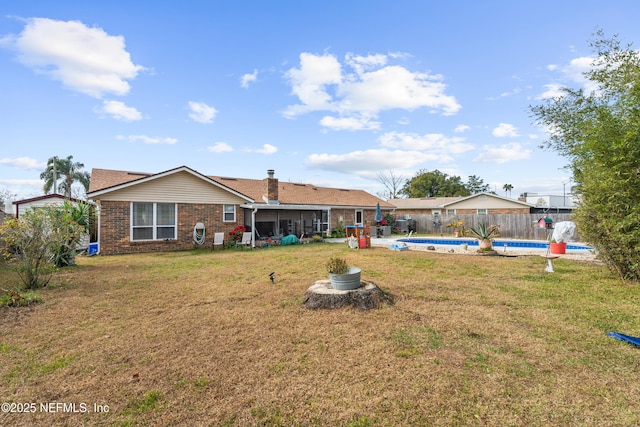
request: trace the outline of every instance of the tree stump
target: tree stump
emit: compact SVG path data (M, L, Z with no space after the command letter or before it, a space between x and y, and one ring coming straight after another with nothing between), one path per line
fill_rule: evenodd
M332 287L329 279L317 281L311 286L307 290L304 295L303 305L309 309L333 309L351 306L355 308L365 310L377 308L385 304L393 304L393 296L382 291L377 285L372 282L366 281L361 281L361 286L353 290L337 290Z

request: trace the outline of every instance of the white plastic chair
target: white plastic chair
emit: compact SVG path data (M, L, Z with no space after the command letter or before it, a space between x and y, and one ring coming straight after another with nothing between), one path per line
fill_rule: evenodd
M224 232L216 232L214 235L214 239L212 245L212 250L215 250L216 246L220 246L222 250L224 247Z
M252 233L250 232L243 232L242 239L241 241L236 241L236 246L238 246L239 245L244 247L245 246L249 247L251 244Z

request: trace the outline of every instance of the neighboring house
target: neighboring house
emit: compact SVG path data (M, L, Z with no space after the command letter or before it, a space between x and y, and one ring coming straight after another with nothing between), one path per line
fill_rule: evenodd
M40 208L46 206L61 206L66 199L74 203L78 203L78 200L64 195L56 194L48 194L46 195L40 196L32 198L15 201L13 202L14 208L14 213L17 219L28 210L34 208Z
M480 215L491 214L529 214L533 205L525 202L503 197L489 193L479 193L470 196L464 197L415 198L401 199L390 199L389 203L394 204L396 207L394 214L407 217L411 215L423 214L430 215L463 215L476 214Z
M388 200L397 206L393 212L395 216L415 223L414 229L420 233L437 234L453 233L455 229L447 227L455 220L464 220L465 228L474 227L481 223L499 224L501 236L510 238L546 239L546 233L544 229L538 231L537 222L545 215L541 215L533 204L488 193L480 193L465 197L394 199ZM553 211L548 214L553 222L570 220L571 214Z
M528 193L530 192L521 194L518 200L531 204L536 207L532 209L532 213L537 212L571 213L575 208L578 200L577 196L571 193L563 195L552 195L536 193Z
M258 238L291 234L297 235L329 232L333 228L359 224L373 224L378 202L385 213L389 212L394 206L362 190L339 189L320 187L309 184L284 183L275 178L273 170L267 170L268 177L261 180L204 175L185 166L154 174L100 169L92 169L90 186L87 197L99 205L98 233L101 254L115 254L192 248L194 243L194 226L201 222L205 228L205 245L210 242L215 232L224 232L227 240L228 233L241 224L253 232L253 245Z
M84 201L63 195L57 194L49 194L32 198L15 201L13 203L15 217L19 219L25 212L31 209L36 209L48 206L62 206L62 205L66 199L72 203L84 203ZM88 233L82 237L80 242L77 247L79 250L86 249L88 246L90 239Z

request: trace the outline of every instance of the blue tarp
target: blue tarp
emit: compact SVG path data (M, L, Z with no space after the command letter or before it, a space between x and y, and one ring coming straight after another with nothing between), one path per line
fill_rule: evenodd
M635 337L615 332L608 332L607 335L619 340L624 341L637 346L640 346L640 337Z
M299 244L300 242L296 235L290 234L292 235L288 235L282 238L280 242L280 245L288 245Z

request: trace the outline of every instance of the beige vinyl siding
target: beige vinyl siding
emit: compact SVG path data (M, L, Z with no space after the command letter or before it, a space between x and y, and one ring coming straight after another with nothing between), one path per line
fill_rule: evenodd
M174 174L141 183L99 196L100 200L121 201L157 202L178 203L209 204L242 204L245 200L230 193L226 190L186 172L180 172Z
M445 207L448 209L478 209L485 208L483 209L516 208L524 208L527 206L520 204L516 203L512 203L508 201L488 196L484 200L479 197L466 200L451 204Z

